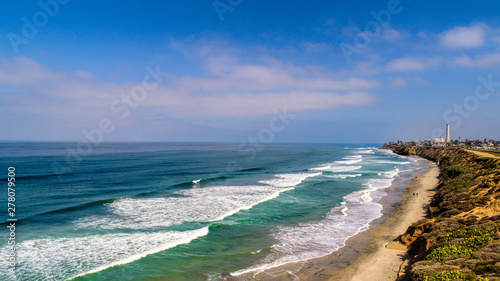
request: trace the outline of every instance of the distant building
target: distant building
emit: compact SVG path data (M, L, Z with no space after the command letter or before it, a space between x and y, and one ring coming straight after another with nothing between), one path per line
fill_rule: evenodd
M443 144L447 142L446 138L444 137L439 137L441 138L436 138L434 139L434 143L443 143Z
M446 124L446 136L444 137L435 138L433 141L433 146L446 146L450 141L450 129L449 124Z
M450 128L449 124L446 124L446 142L450 142Z

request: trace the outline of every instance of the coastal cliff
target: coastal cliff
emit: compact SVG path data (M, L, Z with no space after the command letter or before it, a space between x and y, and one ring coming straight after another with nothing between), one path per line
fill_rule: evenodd
M407 146L388 145L381 148L390 149L401 155L416 155L436 162L440 168L440 172L438 190L433 199L426 218L411 225L400 238L401 242L408 246L408 253L412 261L411 268L408 275L411 280L500 280L500 160L489 157L480 157L463 149L455 148L442 148Z

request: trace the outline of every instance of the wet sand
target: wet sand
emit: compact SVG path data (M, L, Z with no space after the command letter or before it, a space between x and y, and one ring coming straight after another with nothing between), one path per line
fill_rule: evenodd
M426 172L417 176L405 189L403 194L401 203L396 205L392 215L381 225L370 231L370 235L372 238L368 252L362 254L345 268L335 273L339 276L343 276L342 279L335 278L330 280L369 280L373 281L386 280L400 280L405 278L404 274L405 268L408 264L408 258L406 254L406 248L403 244L399 243L399 235L403 234L411 224L424 218L428 206L435 192L438 182L439 168L431 162L430 166ZM418 196L413 196L413 193L418 193Z
M435 192L438 181L439 168L432 162L426 160L429 165L426 171L415 176L403 189L398 191L395 186L387 189L389 195L380 200L384 207L383 216L371 223L371 228L348 239L344 247L330 255L315 259L273 268L260 273L243 276L234 279L243 280L333 280L338 281L349 280L356 281L402 280L404 276L404 269L408 263L405 246L398 242L399 235L403 234L412 223L424 218L428 206Z

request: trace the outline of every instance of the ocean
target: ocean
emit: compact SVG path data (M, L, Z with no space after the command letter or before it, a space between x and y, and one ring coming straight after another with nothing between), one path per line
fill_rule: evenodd
M0 166L5 178L0 198L2 231L0 242L0 280L221 280L228 276L237 276L292 262L324 256L342 247L348 238L368 228L371 222L381 216L382 206L378 201L387 194L383 191L404 173L410 174L425 167L425 163L414 158L399 156L389 151L377 149L378 145L268 145L260 147L242 147L236 144L160 143L102 143L86 155L76 156L70 152L76 145L69 143L1 142L0 147ZM9 272L9 227L7 176L9 167L15 168L15 240L16 263L14 273Z

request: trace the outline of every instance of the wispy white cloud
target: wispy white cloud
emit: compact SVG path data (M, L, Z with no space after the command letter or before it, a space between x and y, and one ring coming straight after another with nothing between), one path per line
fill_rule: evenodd
M270 115L286 106L288 111L298 112L303 111L331 109L347 106L360 106L375 103L377 98L367 91L380 86L380 81L353 77L346 79L333 79L331 72L317 76L292 65L279 63L242 64L229 56L207 59L205 67L207 71L206 75L178 77L152 91L147 99L141 103L141 109L147 112L148 108L178 115L195 117L236 116L255 116ZM0 60L0 86L14 87L26 92L35 92L39 98L43 99L46 106L37 109L40 114L45 116L65 113L69 119L88 118L88 111L98 116L107 113L112 100L127 94L140 83L117 84L113 83L105 83L88 73L63 73L54 71L32 60L25 58L17 58L12 60Z
M435 67L441 64L443 58L437 57L428 58L406 57L405 58L401 58L390 61L386 66L386 70L393 72L400 71L398 72L411 71L421 71L426 70L432 67Z
M487 53L489 54L476 55L476 56L472 58L467 55L464 54L458 57L453 58L452 63L454 65L462 66L467 67L477 67L482 68L495 67L499 67L500 65L500 53Z
M388 26L383 29L383 38L384 40L392 42L396 42L400 41L408 36L408 35L406 32L398 30L395 29L390 26Z
M317 110L337 108L345 106L357 106L375 103L376 97L366 91L380 86L380 81L353 77L345 79L334 79L330 73L309 72L290 64L284 64L266 57L266 63L256 64L241 64L231 60L230 67L211 64L210 69L214 68L220 70L217 72L209 70L210 75L180 77L171 83L154 101L151 106L159 106L167 111L182 115L197 116L255 116L272 114L276 109L285 107L291 111L300 111Z
M374 64L376 63L369 61L363 61L354 65L353 70L353 72L359 75L375 75L381 72L381 68Z
M407 82L407 80L401 77L394 77L396 78L391 78L389 82L389 86L395 88L400 88L406 86Z
M25 57L16 57L10 60L4 59L0 59L0 85L14 86L21 90L27 90L31 92L53 98L63 99L67 102L71 101L80 103L81 105L88 104L95 98L110 98L115 94L125 89L125 85L117 85L100 82L98 78L89 73L85 72L67 73L55 71L37 62Z
M206 76L185 76L178 79L175 83L175 87L185 91L194 92L198 91L209 92L246 91L263 91L289 89L312 90L341 91L376 88L381 84L376 80L370 80L354 77L343 80L339 80L326 77L310 77L294 74L293 70L289 70L281 67L251 64L234 65L230 72L224 73L224 75Z
M440 41L443 46L450 48L454 48L458 49L463 48L473 48L482 46L485 42L485 38L487 26L483 24L477 24L470 26L458 26L444 32L440 36Z
M45 67L29 59L22 57L16 57L15 59L9 60L3 58L0 60L0 64L2 68L0 74L0 84L8 84L12 85L27 84L44 81L52 81L66 77L68 76L63 73L59 73L52 71ZM20 76L21 73L27 76Z
M410 77L394 77L389 79L389 84L388 82L389 87L396 88L401 88L405 86L409 83L425 84L429 83L426 80L420 77L416 76L412 76Z
M151 106L155 106L167 111L182 115L205 117L224 116L256 116L269 115L278 110L285 108L290 112L296 112L312 110L317 110L334 109L347 106L359 106L371 104L377 101L376 97L366 92L349 92L345 94L319 92L313 91L285 91L277 93L275 92L270 92L254 94L243 93L215 94L204 94L188 97L174 94L170 95L164 95L160 98L155 100Z

